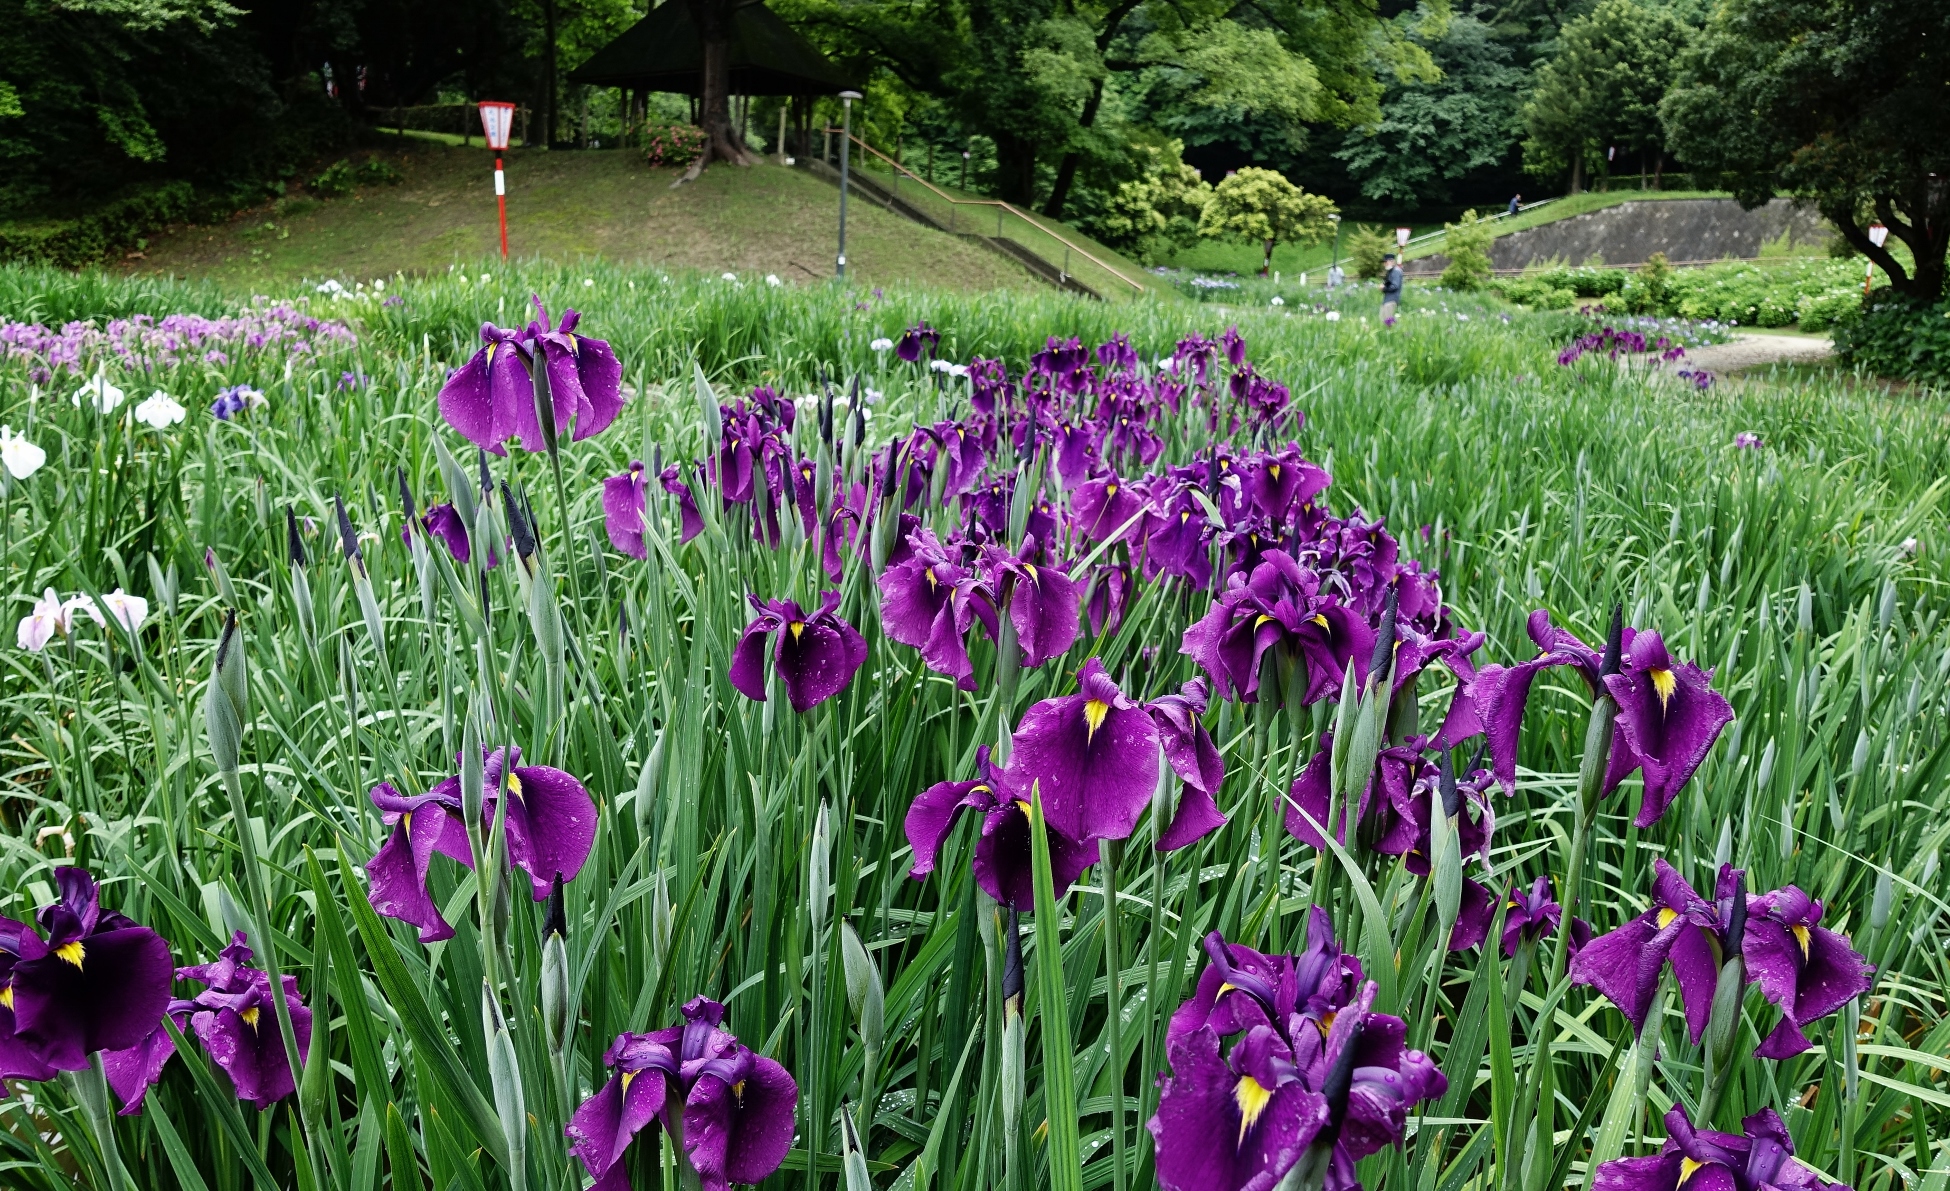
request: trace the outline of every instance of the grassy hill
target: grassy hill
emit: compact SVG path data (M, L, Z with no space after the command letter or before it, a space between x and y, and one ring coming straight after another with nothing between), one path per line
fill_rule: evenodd
M746 169L713 166L695 183L671 189L677 171L648 168L635 153L620 151L558 152L516 149L506 154L510 252L517 257L570 261L583 257L779 277L794 284L821 281L833 275L838 191L801 172L766 163ZM490 157L484 151L407 138L376 151L404 171L400 185L363 187L352 196L320 201L300 194L243 212L223 225L182 227L151 237L144 251L121 264L128 273L210 278L228 283L334 277L349 279L442 271L457 261L476 261L499 251ZM848 272L867 283L907 282L968 291L1037 286L1021 267L979 247L861 203L849 208Z

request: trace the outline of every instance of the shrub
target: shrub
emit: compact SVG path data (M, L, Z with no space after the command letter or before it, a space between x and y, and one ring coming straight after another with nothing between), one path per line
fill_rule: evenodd
M342 159L328 167L308 183L307 188L314 194L322 198L338 198L353 193L357 185L354 168L348 160Z
M653 126L645 127L642 132L645 160L650 166L680 168L689 166L702 152L706 138L702 129L691 125Z
M1492 227L1487 221L1479 220L1475 210L1466 210L1460 223L1445 224L1445 251L1450 260L1441 277L1441 284L1447 288L1465 291L1480 288L1493 276L1488 248L1495 236Z
M1846 313L1860 309L1861 295L1851 286L1836 292L1819 295L1802 295L1797 304L1797 325L1800 330L1814 332L1831 329Z
M399 185L405 180L405 174L398 166L378 156L371 156L353 168L354 179L357 184L363 186L386 185Z
M1121 183L1102 214L1086 223L1085 228L1112 246L1132 251L1142 263L1152 264L1196 243L1200 218L1213 189L1200 178L1198 171L1182 162L1182 142L1171 140L1163 146L1137 145L1133 153L1141 162L1141 176Z
M1846 363L1886 376L1936 385L1950 385L1950 299L1925 304L1881 288L1854 308L1843 312L1833 324L1834 340L1838 356Z
M1355 227L1347 239L1348 256L1353 264L1356 277L1369 280L1379 279L1384 271L1384 258L1387 253L1397 251L1393 237L1377 227L1363 224Z
M1569 307L1580 297L1575 291L1553 284L1548 274L1532 275L1490 280L1488 288L1509 302L1536 309L1564 309Z
M196 198L189 182L175 181L131 190L101 207L74 218L12 221L0 224L0 259L75 268L99 262L117 251L134 245L148 232L169 222L187 218Z
M1544 271L1537 276L1551 287L1569 290L1577 297L1586 299L1605 297L1618 293L1624 288L1631 275L1627 270L1587 266L1560 267Z

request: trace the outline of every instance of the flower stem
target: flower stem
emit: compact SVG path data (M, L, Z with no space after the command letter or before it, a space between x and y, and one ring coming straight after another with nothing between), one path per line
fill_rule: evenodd
M1124 1088L1125 1058L1122 1045L1122 1002L1119 967L1121 962L1117 869L1123 848L1115 841L1106 841L1101 870L1104 900L1107 1007L1107 1035L1111 1081L1111 1123L1113 1154L1113 1191L1125 1191L1127 1184Z

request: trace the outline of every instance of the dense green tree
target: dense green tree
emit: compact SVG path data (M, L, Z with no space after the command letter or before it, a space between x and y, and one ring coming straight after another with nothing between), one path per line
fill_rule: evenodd
M1537 70L1535 86L1523 106L1525 169L1547 179L1570 173L1572 192L1580 190L1586 169L1602 168L1611 148L1641 157L1665 151L1659 105L1675 76L1678 60L1691 38L1691 30L1672 10L1627 0L1603 0L1587 14L1563 25L1555 54Z
M1332 234L1333 224L1329 218L1338 208L1324 196L1306 193L1275 171L1248 167L1233 173L1218 184L1204 204L1199 226L1200 235L1240 239L1263 244L1265 256L1261 273L1269 272L1273 248L1283 242L1320 243Z
M1086 230L1115 247L1127 249L1147 264L1162 258L1175 249L1190 247L1198 239L1200 220L1214 189L1182 160L1182 143L1174 139L1160 144L1138 143L1132 147L1142 158L1139 177L1120 183L1102 210L1083 222Z
M1306 122L1349 124L1378 116L1379 71L1430 72L1427 54L1379 16L1373 0L1263 0L1251 5L1215 0L780 0L779 11L815 31L838 53L886 69L901 86L938 99L968 131L994 143L997 191L1020 204L1046 193L1045 211L1062 214L1078 177L1095 162L1130 168L1124 121L1150 125L1191 142L1200 134L1153 117L1161 108L1196 113L1219 128L1245 117L1303 135ZM1150 103L1147 95L1167 91L1168 103Z
M60 209L136 182L165 177L188 177L211 188L226 187L272 168L279 158L280 125L323 105L285 104L233 8L219 0L138 0L113 3L0 0L0 195L0 209Z
M1338 155L1366 198L1406 207L1447 201L1455 180L1506 158L1516 144L1518 108L1527 73L1512 63L1512 49L1497 38L1493 29L1478 17L1464 13L1442 24L1440 37L1426 39L1427 50L1442 76L1433 82L1416 79L1392 84L1382 102L1380 123L1350 131Z
M1897 292L1932 301L1944 293L1946 244L1950 242L1950 0L1723 0L1681 68L1679 81L1661 109L1675 149L1695 169L1714 174L1747 205L1757 205L1783 190L1815 205L1849 243L1888 273ZM1866 230L1871 218L1880 220L1911 253L1913 268L1871 242Z

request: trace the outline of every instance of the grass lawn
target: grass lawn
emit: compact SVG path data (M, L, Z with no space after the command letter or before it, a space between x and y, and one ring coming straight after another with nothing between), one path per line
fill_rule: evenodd
M516 257L562 261L598 256L621 262L775 275L794 284L822 281L832 276L838 195L830 185L776 165L709 169L696 183L673 190L674 170L647 168L633 152L566 152L514 149L507 154L509 249ZM127 273L206 277L225 282L333 277L369 279L401 272L423 274L499 252L490 159L484 150L444 147L410 136L381 151L407 173L401 186L363 188L353 196L321 202L299 196L245 211L220 226L179 228L151 238L145 253L122 264ZM909 282L966 291L1037 286L1021 267L983 249L859 203L849 212L849 272L871 284Z

